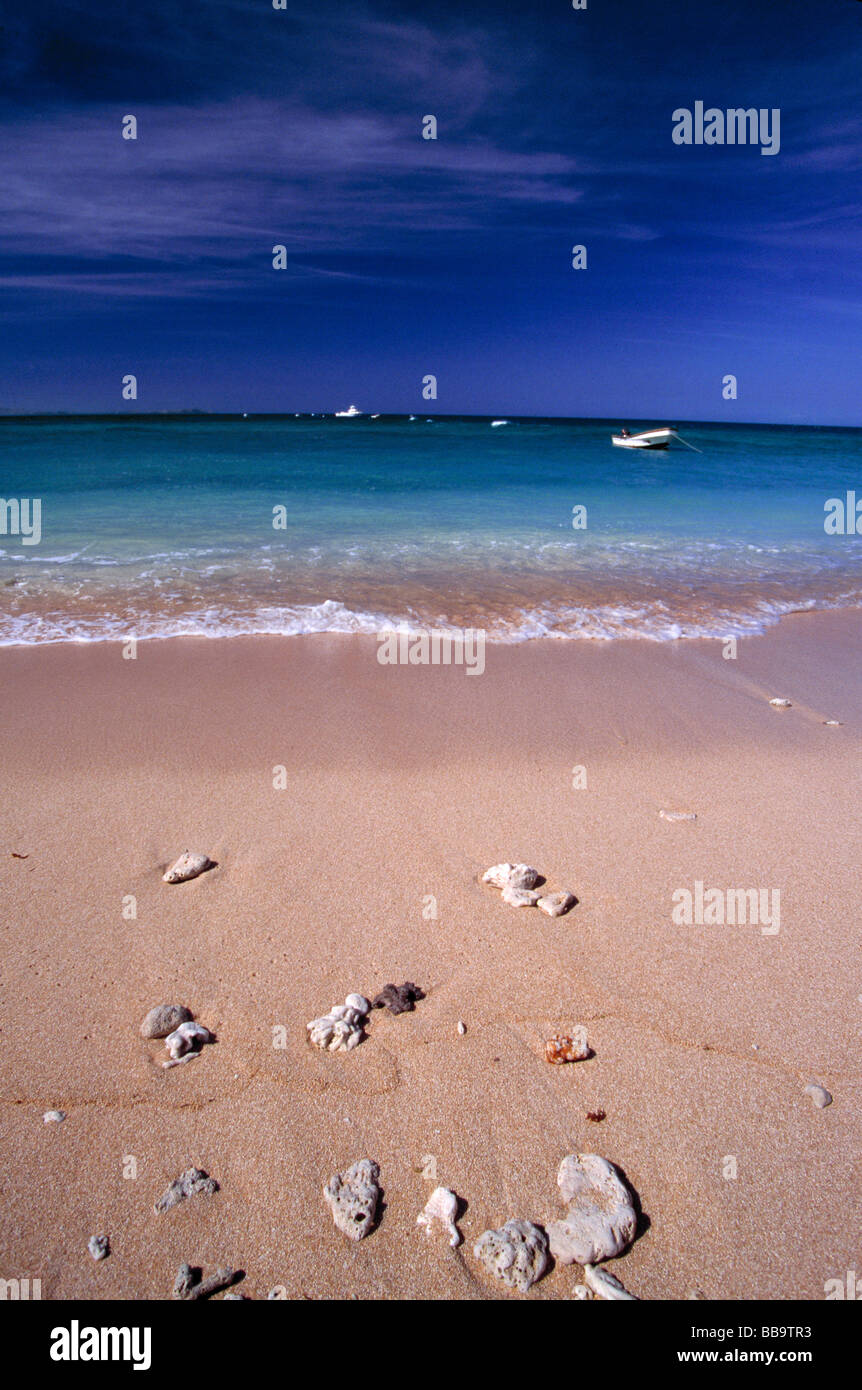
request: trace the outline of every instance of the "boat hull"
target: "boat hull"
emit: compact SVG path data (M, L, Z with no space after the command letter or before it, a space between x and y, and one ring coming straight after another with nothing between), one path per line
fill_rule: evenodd
M612 445L619 447L642 449L662 449L667 447L674 436L674 430L668 426L651 430L641 431L635 434L617 435L612 435Z
M612 436L612 441L613 446L636 449L657 450L666 449L670 443L669 439L653 440L649 440L635 437L625 438L617 436Z

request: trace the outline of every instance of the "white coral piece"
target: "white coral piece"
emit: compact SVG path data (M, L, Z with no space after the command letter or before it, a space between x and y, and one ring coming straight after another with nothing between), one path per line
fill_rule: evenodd
M553 917L559 917L569 912L576 902L575 896L567 890L563 890L538 896L537 905L539 909L547 915Z
M167 883L175 883L187 881L198 876L212 866L212 862L206 855L185 850L174 863L168 869L163 876L163 881Z
M563 1159L558 1172L558 1183L562 1200L569 1205L565 1217L546 1226L551 1252L560 1263L594 1264L620 1254L635 1238L637 1219L632 1194L614 1166L601 1156L592 1154L572 1154Z
M311 1044L322 1050L337 1051L350 1051L362 1040L365 1019L371 1007L369 1001L357 993L350 993L343 1004L334 1004L328 1014L311 1021L306 1025Z
M323 1195L330 1207L335 1225L352 1240L357 1241L365 1237L373 1228L380 1198L379 1167L373 1160L364 1159L355 1163L342 1173L334 1174L323 1189Z
M213 1034L203 1026L191 1020L183 1023L164 1040L171 1060L163 1063L165 1068L191 1060L199 1055L201 1046L214 1042Z
M458 1209L458 1200L455 1192L439 1185L432 1193L424 1209L417 1217L417 1224L425 1226L426 1234L430 1235L434 1220L439 1221L446 1229L449 1234L449 1245L454 1247L460 1244L462 1238L455 1223Z
M607 1270L587 1263L584 1267L584 1276L586 1284L598 1298L608 1301L638 1301L635 1296L629 1293L618 1279Z
M510 1286L524 1293L542 1276L548 1266L548 1242L544 1230L529 1221L516 1219L507 1221L502 1228L485 1231L474 1246L474 1254L488 1270Z
M492 866L482 876L483 882L500 889L507 887L515 887L529 890L534 888L540 876L538 871L531 866L524 864L514 864L506 862Z
M508 884L503 887L501 895L503 901L512 907L532 907L536 905L542 895L537 891L528 889L512 884Z

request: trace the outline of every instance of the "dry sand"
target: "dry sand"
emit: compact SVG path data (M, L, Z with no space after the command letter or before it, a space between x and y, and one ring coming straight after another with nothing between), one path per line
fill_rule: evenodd
M566 1152L597 1151L621 1166L643 1205L640 1237L611 1268L639 1298L824 1298L824 1282L858 1266L860 1073L859 862L862 614L795 616L724 661L721 643L536 643L487 649L487 671L379 666L374 639L328 637L150 641L125 661L119 645L3 650L2 940L0 1130L0 1276L41 1278L43 1298L167 1298L180 1262L245 1269L244 1292L257 1299L279 1284L293 1297L517 1297L485 1278L471 1252L478 1234L515 1216L547 1221L558 1215L555 1172ZM374 1014L366 1042L346 1056L315 1053L304 1025L346 994L408 979L428 990L412 1015ZM671 894L693 884L781 889L781 928L674 925ZM335 1229L320 1190L331 1173L366 1155L380 1164L385 1206L379 1229L355 1247ZM524 859L579 896L575 910L560 920L507 906L477 878L499 859ZM139 1038L139 1021L158 1002L185 1002L219 1040L190 1065L162 1070L163 1046ZM415 1225L431 1187L429 1156L438 1178L468 1202L459 1252ZM157 1217L152 1202L192 1163L214 1175L222 1189ZM545 1037L584 1022L595 1057L555 1068L540 1055ZM165 886L162 871L185 848L207 852L219 867L191 883ZM530 1292L531 1298L569 1298L580 1271L558 1267ZM802 1089L810 1079L828 1086L835 1103L820 1111ZM112 1255L94 1264L86 1240L104 1232ZM664 822L661 808L696 811L696 824ZM43 1124L44 1110L65 1109L64 1124ZM275 766L287 767L287 789L273 789ZM583 765L588 787L573 788L572 768ZM125 895L135 895L137 919L123 917ZM792 709L772 710L771 695L790 697Z

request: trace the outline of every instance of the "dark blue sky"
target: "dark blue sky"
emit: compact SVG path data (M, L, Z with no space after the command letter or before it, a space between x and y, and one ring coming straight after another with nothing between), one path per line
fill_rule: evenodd
M860 424L860 328L862 324L862 4L857 0L590 0L584 12L564 0L403 4L322 0L275 10L271 0L151 0L131 6L96 0L46 1L3 13L0 55L0 408L7 410L329 410L356 401L364 410L616 416L627 421L679 418ZM781 151L765 157L758 146L678 146L672 140L672 112L700 100L713 107L781 108ZM121 378L138 376L138 402L121 401ZM438 376L438 401L422 402L421 379ZM588 247L588 270L571 269L571 246ZM738 400L722 400L722 377L738 376ZM120 138L125 114L138 118L138 140ZM420 138L425 114L438 118L438 140ZM274 244L287 246L288 269L272 270Z

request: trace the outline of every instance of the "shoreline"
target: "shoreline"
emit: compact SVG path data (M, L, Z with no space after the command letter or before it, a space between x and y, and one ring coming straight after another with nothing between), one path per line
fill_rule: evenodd
M608 1266L638 1298L823 1298L824 1282L854 1267L858 1197L848 1156L858 1149L858 977L847 929L856 917L858 870L846 837L859 818L858 762L862 706L857 656L862 613L795 614L724 661L719 641L534 642L491 647L481 680L457 668L381 667L371 636L289 642L176 638L139 645L137 659L122 661L118 643L4 649L3 929L0 1250L5 1271L42 1277L43 1298L167 1298L180 1261L243 1268L250 1297L284 1284L290 1297L517 1298L486 1278L471 1253L479 1233L514 1216L545 1222L559 1216L555 1172L566 1152L598 1152L622 1167L648 1218L630 1251ZM376 1015L366 1040L349 1055L316 1054L306 1045L305 1024L353 989L367 994L409 978L427 990L413 1014ZM781 889L781 931L764 935L757 926L676 926L671 894L696 884ZM320 1191L331 1173L366 1155L380 1164L386 1207L379 1229L355 1248L335 1230ZM184 1002L219 1039L193 1066L164 1072L137 1027L154 1003ZM507 906L477 880L490 863L521 858L576 894L579 904L559 920ZM421 1175L431 1155L440 1181L468 1201L458 1252L415 1227L433 1184ZM207 1170L222 1189L158 1218L151 1204L192 1163ZM543 1061L543 1039L584 1023L595 1057L558 1068ZM164 886L160 874L185 847L208 853L219 867L188 884ZM570 1298L579 1269L555 1267L529 1297ZM102 1231L111 1237L110 1258L94 1265L86 1241ZM810 1080L828 1087L834 1104L818 1111L803 1090ZM697 813L694 824L662 821L662 808ZM62 1125L42 1124L49 1108L67 1111ZM736 1158L737 1178L722 1176L726 1157Z
M447 634L482 633L486 646L508 649L539 643L562 645L584 643L594 647L612 646L618 643L643 643L661 647L673 647L699 643L722 643L733 637L738 642L748 642L767 636L787 623L804 618L848 615L851 620L862 612L862 603L836 605L829 603L822 607L799 607L764 618L762 627L741 631L723 631L713 634L654 635L643 630L624 632L542 633L504 636L481 625L454 624L448 620L429 621L404 618L372 627L344 629L334 627L292 631L258 631L162 632L139 634L131 631L94 636L66 636L36 640L0 639L0 652L75 647L123 646L131 641L141 644L169 642L195 642L285 640L295 638L317 638L382 640L385 635L402 631ZM345 608L345 613L356 619L370 617ZM342 606L338 600L326 600L316 608L334 604ZM734 627L731 619L726 627Z
M754 428L729 421L705 426L697 450L630 451L623 461L599 423L523 423L496 430L487 422L294 420L286 430L275 420L143 425L127 424L9 425L6 453L7 539L0 548L0 636L5 642L193 635L224 636L377 631L403 622L484 630L493 641L514 642L544 637L610 639L751 636L788 612L862 603L862 573L852 523L858 431Z

